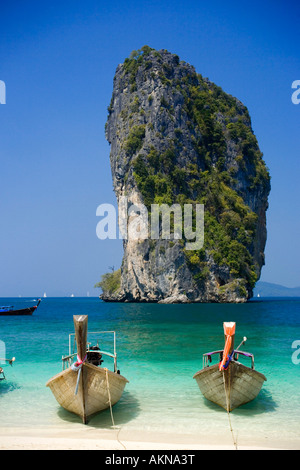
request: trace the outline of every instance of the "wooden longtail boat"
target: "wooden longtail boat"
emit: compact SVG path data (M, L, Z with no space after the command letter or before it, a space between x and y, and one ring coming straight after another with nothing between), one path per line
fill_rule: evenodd
M39 305L41 301L41 299L38 299L37 305L30 307L16 310L15 311L13 306L1 306L0 309L0 316L7 316L26 315L32 315Z
M94 347L87 346L87 331L88 317L84 315L73 317L74 321L76 342L77 346L77 362L71 363L76 354L71 354L71 334L69 337L69 355L62 358L63 362L63 370L67 363L68 368L56 375L48 381L46 385L50 388L56 399L63 408L80 416L84 424L87 424L89 417L94 414L110 407L117 403L121 397L128 380L120 374L117 368L117 361L115 337L115 332L98 332L101 333L114 333L114 354L102 351L101 352L98 346ZM102 367L101 366L103 354L114 358L114 372Z
M235 322L224 322L225 345L224 349L203 354L203 369L199 371L193 376L205 398L217 404L222 407L228 412L230 412L241 405L249 402L256 398L261 389L263 382L267 380L265 376L254 369L254 359L253 354L238 350L247 340L246 336L236 350L234 348ZM251 359L251 367L248 367L238 361L239 356L243 356ZM220 354L220 362L210 366L213 354Z

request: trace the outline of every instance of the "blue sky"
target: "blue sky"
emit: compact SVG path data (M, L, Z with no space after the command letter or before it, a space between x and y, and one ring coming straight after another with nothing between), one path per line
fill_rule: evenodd
M268 236L266 251L266 265L263 269L261 280L278 283L291 287L300 285L299 256L299 164L300 106L292 103L292 82L300 79L300 7L298 2L283 1L245 2L227 1L113 1L13 1L1 3L0 28L0 79L6 83L6 105L0 105L0 161L1 183L0 214L1 219L0 244L0 296L70 295L97 295L93 286L111 266L119 267L122 259L122 244L120 240L99 240L96 236L96 207L103 203L115 203L109 161L109 146L105 139L104 128L111 96L115 68L134 50L146 44L157 49L166 49L195 66L196 70L239 99L248 107L252 120L252 125L272 178L267 218Z

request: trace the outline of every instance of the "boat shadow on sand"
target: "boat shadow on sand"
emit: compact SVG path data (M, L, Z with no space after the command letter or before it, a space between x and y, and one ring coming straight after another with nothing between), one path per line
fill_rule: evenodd
M122 425L134 419L138 415L140 411L140 407L139 402L131 393L125 390L119 402L115 404L112 408L112 412L115 426ZM110 428L113 426L110 409L109 408L90 417L87 425L92 427L99 428ZM81 418L75 414L67 411L60 406L57 413L60 419L70 423L82 423Z
M235 409L230 413L233 414L242 416L242 415L251 417L252 416L270 412L274 412L278 407L277 403L273 399L271 393L267 390L261 390L258 396L254 400ZM220 412L220 413L224 413L224 409L217 405L204 398L204 403L209 409Z

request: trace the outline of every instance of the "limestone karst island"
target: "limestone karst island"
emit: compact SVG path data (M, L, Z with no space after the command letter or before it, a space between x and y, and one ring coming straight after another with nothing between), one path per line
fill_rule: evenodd
M246 302L251 296L264 264L264 251L266 240L266 213L270 188L270 177L251 126L251 120L247 109L241 102L195 71L194 67L165 50L157 51L145 45L141 50L135 51L116 70L105 135L111 147L110 158L114 189L118 202L125 196L129 204L145 204L151 217L151 204L181 204L204 204L204 243L201 249L187 250L184 238L157 239L123 240L124 254L121 268L113 273L105 274L98 286L102 288L101 298L106 301L151 302Z

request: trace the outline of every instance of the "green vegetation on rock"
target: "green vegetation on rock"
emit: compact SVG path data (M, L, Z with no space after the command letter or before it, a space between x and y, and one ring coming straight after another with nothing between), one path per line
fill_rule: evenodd
M101 276L101 281L95 284L94 288L101 288L103 292L104 295L107 296L111 295L115 293L120 289L121 281L121 269L116 270L110 273L107 273Z

